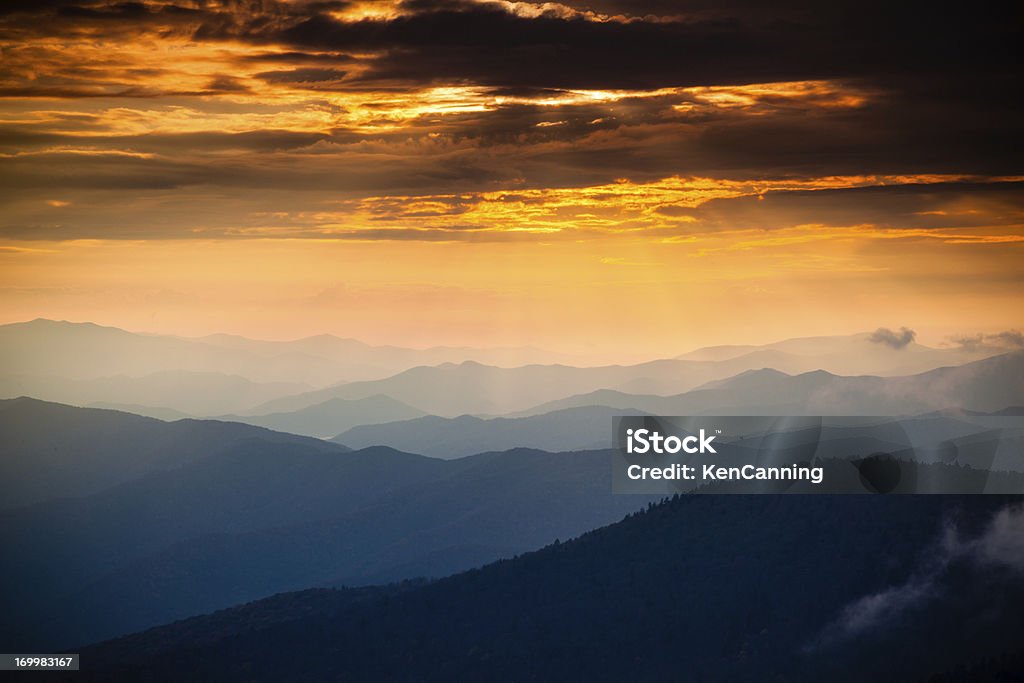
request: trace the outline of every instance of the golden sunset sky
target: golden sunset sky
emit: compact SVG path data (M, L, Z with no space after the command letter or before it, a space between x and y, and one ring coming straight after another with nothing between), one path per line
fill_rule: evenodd
M0 323L42 317L96 322L141 331L196 335L220 331L281 340L326 332L379 344L502 346L527 344L618 360L680 353L696 346L911 326L925 343L1022 326L1024 282L1024 170L1020 154L1019 13L943 17L912 5L787 3L769 13L752 2L727 3L603 0L588 2L265 0L11 0L0 9Z

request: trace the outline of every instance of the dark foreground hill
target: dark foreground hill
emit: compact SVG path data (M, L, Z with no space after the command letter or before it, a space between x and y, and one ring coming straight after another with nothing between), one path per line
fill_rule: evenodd
M1019 499L993 496L683 496L571 541L429 584L376 589L302 592L190 620L82 650L82 680L301 681L439 681L462 680L515 681L686 681L923 680L936 673L957 681L956 672L971 670L995 680L1018 680L1021 673L994 678L1019 665L1024 633L1024 516Z
M66 497L0 511L0 539L7 551L0 555L0 645L22 651L41 651L107 638L285 591L325 585L365 585L421 576L439 577L523 552L613 522L652 498L612 495L608 452L554 454L522 449L445 461L373 446L352 453L334 444L238 424L203 421L164 422L110 411L80 409L24 399L0 403L0 426L11 427L0 439L6 477L0 489L11 498L50 474ZM66 470L95 475L86 489L84 479L63 478Z

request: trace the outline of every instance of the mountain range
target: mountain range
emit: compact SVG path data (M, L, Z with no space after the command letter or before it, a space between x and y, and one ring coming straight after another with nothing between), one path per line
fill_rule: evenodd
M20 550L0 557L0 572L8 579L0 589L6 609L0 623L0 638L21 648L52 649L102 639L278 593L315 586L379 584L418 577L439 577L534 549L557 538L568 538L612 521L652 500L651 496L613 495L609 449L557 453L521 448L444 460L373 445L353 451L336 444L234 423L188 420L171 423L105 410L84 409L21 399L0 403L0 428L17 438L5 446L2 462L30 463L51 473L67 468L100 472L137 458L140 444L154 443L132 475L93 481L90 489L69 489L70 495L37 495L34 501L0 510L0 540ZM903 422L895 429L830 429L811 434L823 457L846 457L899 448L905 438L936 446L927 450L928 465L957 469L992 451L985 443L971 444L979 428L959 418L937 415ZM505 421L508 441L531 432L515 425L548 420L558 427L563 416L556 415ZM610 415L584 411L580 414L610 428ZM954 447L960 456L950 461L945 446ZM801 433L788 440L803 443Z
M463 414L498 415L528 410L539 404L604 389L643 395L674 395L748 371L769 368L793 375L819 369L841 375L897 376L918 373L942 366L959 365L999 353L995 348L929 348L912 341L897 347L880 341L872 334L795 339L759 346L705 348L672 358L631 365L590 366L586 360L530 348L482 349L441 347L421 349L369 345L355 340L323 335L285 342L253 340L225 334L191 338L132 333L109 326L42 320L0 325L0 397L28 396L70 404L124 406L152 416L199 416L240 415L255 417L304 409L332 399L360 400L382 394L427 414L455 417Z
M634 395L610 390L601 390L543 404L511 417L483 418L467 415L451 418L433 416L354 427L336 436L333 441L352 447L384 445L438 457L459 457L491 448L533 447L549 450L571 450L611 447L611 418L616 415L912 415L948 408L963 408L977 412L995 412L1024 403L1024 352L1016 352L950 368L942 368L907 377L842 377L819 371L793 376L773 370L752 371L675 396ZM433 372L440 375L446 368L434 368Z
M0 378L0 394L7 397L30 396L69 404L87 406L124 406L140 413L152 416L193 417L240 411L274 398L309 390L308 385L291 382L255 382L240 376L220 372L163 371L140 376L119 375L87 379L76 379L52 376L7 375Z
M184 621L82 650L95 678L144 677L149 680L243 681L356 680L423 681L468 680L733 681L902 680L1013 680L1024 668L1022 607L1024 603L1024 564L1020 563L1021 537L1013 535L1024 517L1016 497L984 496L756 496L722 497L681 496L573 540L424 585L414 583L374 589L300 592Z
M259 415L223 415L216 419L239 422L291 433L322 438L334 437L338 432L362 425L372 425L421 417L425 415L424 411L417 409L383 394L379 394L356 399L333 398L292 412L282 412Z
M556 451L580 450L612 447L612 418L618 415L639 414L639 411L598 406L587 406L554 411L530 417L485 419L468 415L452 418L430 416L375 425L355 426L332 440L356 449L372 445L385 445L403 450L412 450L435 458L458 458L489 450L504 450L519 447Z
M1016 351L957 366L939 368L915 375L896 377L862 376L840 376L819 370L792 376L774 369L750 371L722 380L708 383L692 391L670 396L640 395L605 389L545 403L512 415L527 416L584 406L605 406L624 409L629 408L656 415L906 415L950 408L960 408L984 412L996 411L1024 403L1024 351Z
M983 411L1015 404L1009 397L1020 396L1020 361L1024 352L1014 352L948 368L942 368L900 378L872 376L846 377L819 370L792 376L776 369L742 370L737 374L735 361L698 361L664 360L637 365L588 368L536 365L502 369L471 362L414 368L384 380L357 382L272 400L252 412L299 410L331 398L357 399L381 393L431 414L450 418L465 414L494 414L531 415L562 408L606 404L600 401L609 392L627 393L623 387L656 386L662 396L648 395L616 401L615 407L629 407L649 411L645 405L624 405L625 400L645 401L652 405L686 405L685 412L660 410L660 414L694 414L693 403L679 397L690 396L714 406L729 405L735 410L783 413L820 404L827 411L863 412L869 404L873 410L913 411L964 404ZM679 387L692 387L687 393L664 395ZM968 389L968 395L954 395L954 390ZM999 374L1005 369L1013 373L1006 378ZM991 388L986 379L998 380Z
M221 450L232 448L256 439L271 443L300 445L317 452L340 450L332 445L316 440L239 424L197 420L185 420L173 423L111 410L77 408L28 398L0 400L0 479L4 484L0 510L71 497L87 496L157 472L173 471Z
M33 321L0 325L0 398L24 395L82 405L94 403L137 404L146 408L170 408L197 417L244 411L274 398L340 382L388 377L411 367L471 359L497 365L519 365L539 361L550 362L570 360L568 356L529 348L482 349L455 347L419 349L370 345L356 340L324 335L283 342L252 340L227 334L193 338L137 333L94 324L38 319Z
M0 539L19 551L0 556L0 597L5 605L0 634L11 647L50 649L104 638L277 593L315 585L364 584L423 576L441 576L534 548L610 522L643 505L651 497L613 496L607 452L556 454L521 449L444 461L377 446L352 452L333 444L238 424L209 421L164 422L108 411L82 409L23 399L0 403L3 434L10 425L25 425L0 461L7 462L15 453L24 462L46 456L36 467L46 473L70 467L89 472L136 459L140 442L159 444L144 454L149 465L72 492L75 497L35 496L35 503L0 511Z
M639 364L577 367L533 349L400 349L323 336L287 342L266 342L224 335L193 339L137 334L86 324L37 321L0 327L0 397L0 463L0 540L13 551L0 556L0 639L13 651L52 651L160 627L86 650L93 674L246 681L256 669L269 680L290 680L285 662L305 657L301 678L414 680L571 678L661 680L677 677L759 680L764 670L780 671L784 680L842 679L864 651L877 663L898 659L892 671L868 667L879 678L948 674L955 656L924 657L929 646L951 651L964 618L981 612L993 617L966 635L972 654L1014 657L1010 633L1024 632L1012 602L1023 596L1012 550L997 571L990 561L1007 539L985 540L1000 529L1018 530L1013 497L832 498L712 497L654 505L654 495L612 495L612 419L622 415L917 415L890 429L831 428L786 434L802 451L817 443L817 457L851 459L878 451L915 459L925 481L962 477L996 463L986 490L1020 490L1019 454L1024 434L1011 420L1024 403L1024 351L933 349L906 340L894 345L869 334L796 339L760 346L713 347ZM848 616L866 611L886 625L860 633ZM723 458L755 447L722 436ZM999 587L1008 599L995 602L980 581ZM971 538L946 555L949 538ZM919 454L907 449L907 440L928 446ZM643 649L651 637L664 647Z

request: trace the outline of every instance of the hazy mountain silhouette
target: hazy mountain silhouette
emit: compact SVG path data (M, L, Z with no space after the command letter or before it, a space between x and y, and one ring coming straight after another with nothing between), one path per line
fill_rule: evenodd
M91 380L117 376L140 377L157 373L192 372L237 375L258 383L278 382L324 386L338 382L386 377L414 366L473 359L500 365L518 365L539 361L567 360L564 356L529 348L494 349L452 348L412 349L390 346L374 346L355 340L323 335L285 342L269 342L228 335L213 335L198 339L134 333L116 328L92 324L39 319L29 322L0 325L0 378L17 376L22 383L21 393L37 394L31 382L48 380ZM136 402L125 398L96 397L89 401Z
M169 408L149 406L145 405L99 402L95 402L81 407L112 410L129 413L145 417L149 417L166 421L174 421L184 419L194 419L196 416Z
M763 364L750 363L746 369L761 367L774 368L793 375L818 369L841 375L871 375L890 376L915 374L944 366L960 365L994 355L997 351L957 347L935 348L924 346L915 341L894 345L881 342L875 332L841 336L822 336L790 339L758 346L736 345L706 347L678 356L681 360L719 361L732 360L745 357L753 359L755 354L762 354Z
M25 398L0 400L0 481L4 482L4 494L0 508L7 508L70 496L88 495L154 472L169 471L254 439L283 444L299 444L317 451L334 452L333 445L311 439L240 424L197 420L185 420L171 423L112 410L84 409Z
M82 650L96 676L174 680L263 680L462 680L815 681L920 680L992 658L1020 664L1021 645L1024 568L1005 552L995 564L985 549L990 542L1007 542L1002 523L1024 513L1013 505L1020 497L978 496L683 496L571 541L425 585L338 591L304 591L181 622ZM955 523L960 550L936 558ZM1004 680L1014 680L1023 672L1015 667Z
M842 377L821 370L793 376L771 369L750 371L725 380L713 382L689 392L673 396L634 395L603 390L542 404L518 414L522 416L542 414L574 407L601 405L621 409L630 408L657 415L787 415L791 414L830 415L908 415L955 407L984 412L998 411L1024 402L1024 352L1013 352L954 367L940 368L915 375L900 377Z
M335 398L358 399L384 394L426 413L452 417L463 414L502 414L526 410L538 404L603 389L642 394L673 395L753 369L770 367L793 375L819 369L841 374L904 374L975 359L992 351L926 348L911 342L901 347L871 341L872 334L790 340L758 347L718 347L691 352L683 357L625 366L576 367L535 363L565 357L532 349L406 348L370 345L325 334L287 342L266 342L228 335L213 335L199 339L139 334L93 324L39 320L0 326L0 397L25 395L81 405L98 403L166 408L196 416L232 414L256 415L297 411Z
M639 411L598 406L574 408L523 418L482 418L466 415L455 418L431 416L383 424L358 426L338 435L334 441L357 449L371 445L385 445L402 450L414 450L425 455L441 458L457 458L489 450L502 450L519 447L556 451L608 448L612 447L612 418L617 415L638 414Z
M166 409L189 416L205 416L244 410L269 400L309 389L308 385L282 382L270 383L253 382L243 377L214 372L167 371L136 377L121 375L91 379L70 379L55 377L8 376L0 378L0 395L11 397L26 395L45 400L76 405L106 404L144 406L146 411Z
M347 399L335 398L295 411L248 416L240 415L224 415L217 418L261 426L271 429L321 438L327 438L359 425L373 425L423 416L424 412L385 395L375 395L360 399ZM472 452L482 452L483 448Z
M334 397L356 399L379 394L390 396L430 414L453 417L465 414L485 414L496 415L527 409L540 403L580 393L613 387L644 387L664 394L694 387L708 381L732 376L746 368L745 361L729 361L708 363L673 360L659 360L630 366L616 365L584 368L561 365L532 365L513 368L500 368L473 362L414 368L382 380L350 383L272 400L252 410L252 414L298 410Z
M315 382L318 378L307 370L303 373L302 364L310 359L298 354L269 357L175 337L131 333L121 329L91 324L39 319L29 322L0 325L0 375L70 379L94 379L120 375L135 377L170 371L207 372L241 375L253 381Z
M615 416L647 414L630 408L614 408L595 406L561 410L525 418L497 418L483 419L470 416L455 418L429 417L378 425L355 427L332 440L358 449L373 444L408 450L416 447L422 454L440 458L456 458L494 448L530 447L554 451L568 451L612 447L612 421ZM962 420L952 415L934 413L930 415L893 420L890 424L871 422L858 426L828 424L808 432L807 441L818 443L819 455L830 457L851 451L861 453L902 451L912 446L929 449L929 453L955 447L961 463L987 469L991 464L970 455L974 448L960 441L965 438L978 439L984 434L997 441L1024 438L1024 426L1012 427L1005 423L989 424L981 417L1001 417L997 415L964 415Z
M574 395L603 391L627 392L621 388L646 388L677 399L679 389L690 391L708 383L739 376L763 394L782 388L782 395L769 395L771 408L760 402L762 396L741 396L738 388L735 397L722 395L715 405L753 406L761 412L789 411L815 389L824 392L832 382L839 391L853 390L865 395L874 390L883 393L891 387L899 390L902 400L921 399L908 405L908 411L932 404L914 392L916 381L924 391L926 383L932 382L930 389L941 389L951 405L959 404L938 378L948 376L963 381L967 371L958 375L939 368L933 378L923 377L910 383L891 377L840 377L818 370L799 375L786 386L767 387L773 377L782 377L787 374L775 369L752 374L747 357L741 356L721 361L662 360L631 366L606 366L590 368L533 365L515 368L497 368L472 362L415 368L382 380L351 383L273 400L249 412L256 413L295 411L334 397L353 399L379 394L384 394L431 414L450 417L466 414L494 414L530 415L563 408L605 404ZM982 372L986 360L965 364L975 372ZM985 398L984 386L978 386L968 398ZM707 388L726 388L735 385L723 384ZM899 401L894 397L886 405L893 405ZM631 405L636 409L649 410L645 406ZM997 394L992 392L991 399L998 400ZM1016 354L1003 354L1011 359Z
M525 408L549 398L564 396L582 388L588 390L635 378L638 371L622 366L612 366L601 368L581 368L559 365L533 365L514 368L500 368L469 361L457 364L447 363L432 367L416 367L383 380L350 383L271 401L249 412L258 413L298 410L331 398L357 399L380 394L389 396L428 413L452 417L463 414L500 413Z
M79 409L24 399L0 403L5 441L4 467L27 463L42 474L124 468L103 482L95 477L91 487L107 486L88 496L80 485L75 495L0 512L0 538L19 551L0 556L0 596L5 606L0 633L11 646L50 648L93 640L287 590L339 582L353 584L426 575L439 576L507 556L613 521L650 498L612 495L608 453L553 454L525 449L445 461L378 447L349 452L334 444L233 423L194 421L170 423L109 411ZM28 479L28 473L5 471L4 482Z
M482 348L438 346L421 349L406 348L390 345L372 345L354 339L322 334L291 341L261 341L233 335L214 334L196 340L215 346L258 353L271 356L284 353L300 353L327 360L345 369L345 377L353 381L387 376L418 365L431 365L469 360L505 367L513 367L536 362L563 362L576 361L576 357L531 347Z

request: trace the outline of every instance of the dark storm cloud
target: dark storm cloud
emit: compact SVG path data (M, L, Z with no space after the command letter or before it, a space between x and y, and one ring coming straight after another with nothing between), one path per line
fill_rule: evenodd
M152 5L142 2L100 2L85 0L46 0L42 2L14 0L0 5L0 36L15 37L60 36L87 33L99 38L133 37L141 31L181 29L188 29L203 21L208 14L199 8L174 4Z
M331 2L272 0L225 0L218 2L203 0L181 0L177 2L164 2L93 0L8 0L0 5L0 36L14 38L85 36L103 40L130 40L146 33L162 36L173 35L190 35L200 26L228 25L243 19L252 28L287 25L321 13L343 9L351 3L342 0Z
M51 195L54 187L83 190L158 190L190 187L227 188L241 193L250 190L288 190L330 193L336 198L382 194L431 194L442 188L463 185L480 190L498 188L507 178L507 171L494 161L468 159L457 151L424 157L400 153L393 147L390 154L378 154L357 143L350 150L331 153L330 149L303 153L297 149L317 144L318 135L268 131L237 134L159 134L135 137L138 149L111 149L96 144L92 149L72 150L58 146L33 153L0 157L0 176L3 180L0 201L17 199L29 192ZM231 150L264 152L260 154L216 154ZM141 150L148 145L152 152Z
M137 187L141 178L151 177L158 185L192 183L259 188L283 186L360 193L445 193L450 191L602 185L623 177L643 183L674 175L751 179L761 177L813 177L824 168L835 174L985 171L985 157L897 154L886 145L887 134L860 145L857 157L829 159L814 144L835 150L827 124L803 129L804 141L797 122L786 136L764 116L750 122L732 118L700 124L646 122L646 112L637 113L638 119L596 121L601 111L590 107L545 109L515 105L505 111L476 113L378 134L339 130L331 134L267 129L242 133L155 133L143 135L103 135L102 117L66 124L90 133L86 138L50 132L43 126L7 126L0 129L0 151L34 153L0 159L0 174L9 188L50 188L56 174L79 187ZM697 208L661 206L661 215L694 217L702 229L769 228L808 223L910 227L964 227L1022 222L1024 192L1018 183L934 183L930 184L792 192L768 192L759 197L713 200ZM92 151L122 151L159 155L149 159L59 153L61 149L86 145ZM223 149L254 153L242 163L210 155ZM749 149L730 142L718 128L752 141ZM777 134L752 144L758 126ZM971 208L988 210L963 213L957 204L976 201ZM182 166L195 169L178 179ZM538 128L543 121L565 123Z
M247 85L239 79L230 76L222 75L214 78L209 81L206 89L210 94L217 93L232 93L247 92L249 89Z
M504 242L532 240L530 234L488 229L473 225L447 225L443 227L413 229L400 227L362 228L353 230L333 229L311 229L307 227L295 227L287 232L288 239L324 239L358 241L435 242L457 241L462 242ZM181 233L162 219L155 226L140 222L117 225L93 225L84 230L80 227L70 232L69 226L57 223L43 224L0 224L0 238L24 241L57 241L92 237L111 240L148 240L179 239ZM248 225L241 230L235 225L218 222L195 232L195 237L225 239L257 239L266 237L265 233L251 230L254 226Z
M76 99L116 98L131 99L154 99L164 97L205 97L228 93L244 92L246 87L230 77L216 77L209 80L205 88L190 90L172 90L156 88L129 86L105 83L58 86L0 87L0 98L9 98Z
M261 52L243 56L241 61L254 62L297 64L315 63L324 64L342 64L357 61L355 57L341 53L312 53L292 51L290 52Z
M210 115L207 132L139 134L145 124L118 125L117 115L10 116L0 133L0 199L46 198L55 186L80 191L124 190L126 195L186 187L249 198L261 191L281 190L344 198L372 195L416 195L599 185L626 179L640 183L674 176L742 180L878 175L948 174L997 177L1022 175L1017 141L1024 136L1019 72L1020 10L984 3L956 13L917 4L783 2L767 9L759 3L598 0L567 5L625 17L601 22L554 6L534 17L516 13L501 4L460 0L403 2L399 16L350 22L331 15L352 3L251 0L149 3L94 0L12 0L0 5L0 40L6 41L0 73L0 98L40 98L38 109L52 109L51 100L89 99L73 105L93 110L145 109L145 97ZM1023 223L1020 184L946 183L861 189L784 192L708 202L696 208L661 205L660 216L694 219L677 230L707 231L809 224L919 228L1002 226ZM117 51L93 64L78 63L71 52L49 51L41 37L119 43L142 35L155 41L167 36L231 49L208 62L223 73L179 81L174 63L148 73L117 63ZM694 92L643 92L674 87L733 85L825 79L834 90L754 93L749 103L717 103ZM391 115L424 87L447 85L474 86L483 97L504 98L481 107ZM268 91L300 96L310 119L261 117L278 104L258 101ZM322 129L318 133L265 129L233 134L217 130L224 117L247 107L259 113L232 127L296 125ZM556 103L579 89L632 89L636 96ZM74 237L85 219L70 220L42 232ZM389 216L424 219L431 212L395 206ZM415 238L428 233L383 231L381 239ZM376 118L340 116L350 107L371 112ZM97 217L85 233L101 237L103 221ZM360 93L351 105L336 93ZM23 227L45 223L10 218Z
M84 9L89 9L98 4L91 0L8 0L0 5L0 16L25 14L30 15L48 14L53 12L79 8Z
M174 5L168 5L157 7L152 7L142 2L119 2L119 3L85 6L80 3L67 3L57 8L57 15L81 21L85 20L118 21L129 23L156 18L167 19L175 18L186 19L200 18L203 12L191 8Z
M190 30L196 40L235 40L291 46L297 60L304 53L359 51L377 55L362 79L405 83L462 82L521 88L648 88L824 78L880 78L890 74L948 74L952 70L975 72L981 67L1012 73L1021 38L1020 12L1008 6L975 7L969 12L944 12L916 3L785 3L768 11L754 3L595 2L593 9L639 17L631 21L596 21L551 10L536 16L521 16L496 3L461 1L402 3L402 13L388 20L343 21L328 13L347 7L347 2L240 1L224 3L187 2L152 5L141 2L89 2L85 0L50 0L40 3L18 2L6 4L4 29L42 35L80 29L83 21L96 32L136 30L163 24Z
M315 85L340 81L344 79L347 72L335 69L325 68L299 68L297 69L265 72L256 74L257 78L269 83L278 83L308 85Z
M534 17L516 16L497 4L470 2L404 3L408 13L386 21L345 22L324 14L278 18L215 15L204 21L195 34L202 39L236 39L285 44L309 50L360 50L381 52L365 79L411 82L464 81L510 87L636 88L881 75L893 73L936 73L983 64L1007 70L1022 29L1013 10L980 9L967 13L944 13L918 6L874 3L794 3L787 9L769 13L741 5L691 10L686 2L651 8L679 19L672 21L599 22L547 13Z
M139 18L114 22L124 31L159 14L190 16L183 23L197 40L238 40L261 44L285 44L294 49L271 59L296 69L279 68L262 75L276 83L317 83L309 63L350 63L349 51L365 53L359 70L335 69L345 88L414 88L427 84L471 84L491 86L491 93L530 96L576 88L655 88L834 78L878 92L870 105L847 114L814 112L804 120L782 115L728 125L719 119L702 128L699 141L688 135L673 139L675 157L717 152L723 170L762 165L765 154L790 173L799 165L820 166L823 160L866 171L885 155L907 166L924 163L938 170L957 164L972 172L1004 173L1020 164L1005 141L1022 133L1019 78L1015 65L1022 39L1019 17L993 8L956 14L872 3L787 3L769 13L747 3L597 3L597 11L638 10L676 18L671 21L598 22L550 13L537 17L515 16L494 3L460 2L405 2L406 14L387 21L344 22L325 13L348 3L283 3L270 1L152 7L131 3ZM153 96L169 94L132 85L116 88L79 87L67 71L68 82L50 85L37 81L7 84L6 96ZM39 19L56 7L82 7L103 13L123 5L70 1L45 3L19 20L22 30L58 33L68 28ZM271 60L266 52L249 58Z
M220 35L209 25L200 28L197 35L272 41L315 50L366 50L380 53L362 79L370 81L393 81L402 83L467 82L504 87L618 89L647 89L675 85L700 85L827 76L842 70L825 64L828 58L809 64L805 58L807 41L801 32L738 30L734 26L611 22L603 23L546 16L531 18L514 16L495 7L474 5L454 10L431 11L400 17L388 22L342 22L326 16L313 17L292 26L253 30L250 26L232 27ZM766 53L775 55L770 65L758 59Z
M657 211L664 216L692 218L695 230L732 229L778 229L802 225L852 226L869 225L877 228L928 229L1009 226L1024 224L1024 182L989 183L974 182L883 185L852 188L782 191L771 191L760 195L710 200L697 207L661 206Z
M344 2L301 3L267 2L149 4L52 0L42 3L17 2L2 11L10 17L7 27L40 33L68 30L61 18L101 25L137 28L162 21L177 26L190 26L197 40L246 40L257 44L290 44L297 59L305 51L370 51L378 55L364 78L412 83L466 81L503 87L558 88L637 88L882 75L893 73L933 73L982 64L1007 70L1021 33L1019 17L1012 9L978 8L968 13L945 13L915 5L868 3L787 3L768 12L750 3L598 3L595 10L626 13L646 20L598 22L550 11L537 16L517 16L498 4L463 1L402 3L404 12L388 21L341 21L327 13L347 6ZM40 17L50 17L56 24L38 24ZM659 22L648 13L673 18Z

